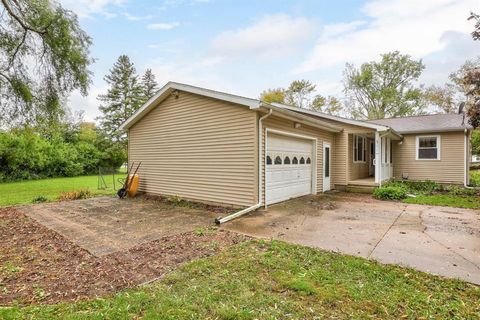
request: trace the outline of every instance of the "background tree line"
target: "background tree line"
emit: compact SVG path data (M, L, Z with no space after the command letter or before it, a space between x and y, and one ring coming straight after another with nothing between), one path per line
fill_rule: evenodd
M99 95L98 100L102 103L99 108L103 114L98 118L100 125L83 121L83 114L71 115L71 111L63 105L61 116L54 121L49 121L48 127L39 122L34 125L27 123L14 126L0 133L0 182L17 180L64 176L73 176L98 173L98 167L118 168L127 160L126 141L125 135L117 128L156 92L158 86L151 70L147 69L142 77L136 74L135 68L128 56L122 54L104 79L110 86L106 93Z
M268 103L280 103L330 114L366 120L418 115L433 113L458 113L461 102L465 103L465 110L473 127L479 127L480 85L480 57L465 62L460 68L449 75L449 81L442 85L434 85L427 87L417 82L425 67L421 60L414 60L408 55L403 55L396 51L390 53L382 54L380 60L364 63L360 67L356 67L352 64L347 64L344 70L343 89L344 96L340 98L332 96L326 97L316 92L316 86L308 80L295 80L286 88L276 88L263 91L260 95L260 99ZM480 155L480 132L476 129L472 136L472 152Z
M119 167L127 160L125 137L117 130L118 126L145 102L156 90L157 84L150 69L141 77L136 74L133 64L127 56L121 55L105 79L111 88L105 94L99 96L101 114L99 126L84 121L82 114L73 115L67 104L69 94L76 89L86 96L91 82L92 74L89 69L94 60L90 56L91 38L81 29L76 14L65 9L56 1L1 0L0 35L0 182L25 179L92 174L98 172L98 167Z

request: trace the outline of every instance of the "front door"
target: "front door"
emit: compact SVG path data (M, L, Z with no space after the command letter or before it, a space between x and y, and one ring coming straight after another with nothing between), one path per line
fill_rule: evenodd
M330 180L331 172L331 148L329 143L324 143L323 146L323 191L329 191L331 188L331 178Z

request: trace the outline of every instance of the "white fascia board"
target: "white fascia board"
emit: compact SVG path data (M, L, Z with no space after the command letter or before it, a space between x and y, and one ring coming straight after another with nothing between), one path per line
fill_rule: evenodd
M407 134L414 134L433 133L454 132L462 132L467 129L468 131L469 129L464 127L460 127L458 128L438 129L421 130L403 131L399 132L399 133L404 135Z
M249 107L251 109L258 109L261 105L261 101L254 99L239 96L216 91L185 84L173 82L169 82L164 86L158 92L143 105L118 128L121 130L125 130L129 128L139 120L147 113L156 106L172 92L176 90L187 92L225 101Z
M262 108L269 109L273 109L275 115L286 118L290 120L299 122L300 123L325 130L331 132L339 133L344 129L339 126L333 125L311 117L307 116L288 110L268 104L262 104Z
M378 131L385 131L389 129L389 127L380 125L373 124L358 120L348 119L319 112L311 110L303 109L282 104L278 103L272 103L272 105L282 108L303 113L312 115L320 117L327 119L336 121L367 128L374 129Z

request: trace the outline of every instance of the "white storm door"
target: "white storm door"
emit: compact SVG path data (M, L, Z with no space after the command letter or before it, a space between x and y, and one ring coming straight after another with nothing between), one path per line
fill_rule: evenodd
M329 191L331 188L331 145L328 143L324 143L323 146L323 191Z
M266 178L266 204L272 204L312 193L312 171L314 158L313 157L313 144L312 140L298 138L279 134L269 133L267 137Z

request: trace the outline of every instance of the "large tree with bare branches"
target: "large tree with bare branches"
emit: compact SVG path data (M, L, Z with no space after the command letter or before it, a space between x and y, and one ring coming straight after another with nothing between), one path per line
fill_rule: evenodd
M62 100L73 90L78 89L82 94L86 94L91 78L91 72L87 69L93 60L89 57L90 38L80 27L75 14L63 8L56 2L48 0L0 0L0 125L24 123L34 123L40 118L54 119L61 116L64 112Z

